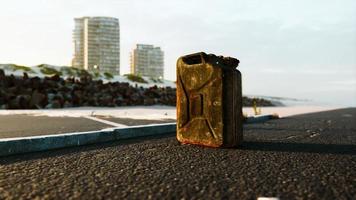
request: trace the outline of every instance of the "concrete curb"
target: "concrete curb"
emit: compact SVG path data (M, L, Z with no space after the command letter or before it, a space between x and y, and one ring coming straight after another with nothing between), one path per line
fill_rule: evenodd
M17 138L10 138L0 139L0 156L5 156L17 154L49 150L68 147L78 146L97 143L106 142L139 137L145 136L162 135L160 134L174 133L176 130L176 123L166 123L164 124L156 124L148 125L136 126L121 128L113 128L96 131L85 132L69 133L53 135L38 136Z
M167 123L163 124L156 124L136 126L117 128L110 128L97 131L80 132L51 135L10 138L0 139L0 156L7 156L17 154L49 150L83 145L127 139L145 136L149 136L158 135L176 132L176 123ZM244 123L248 124L253 123L261 123L274 118L275 120L276 116L270 115L262 115L264 116L248 117Z

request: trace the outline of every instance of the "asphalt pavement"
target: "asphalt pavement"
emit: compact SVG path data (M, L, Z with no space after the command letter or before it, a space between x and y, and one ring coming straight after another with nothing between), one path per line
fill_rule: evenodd
M318 113L302 115L270 121L260 124L252 124L246 125L244 134L245 142L241 148L217 149L191 145L180 145L175 138L175 133L165 136L140 138L100 144L6 157L0 158L0 199L134 199L256 199L263 196L285 199L356 199L356 108L352 108Z

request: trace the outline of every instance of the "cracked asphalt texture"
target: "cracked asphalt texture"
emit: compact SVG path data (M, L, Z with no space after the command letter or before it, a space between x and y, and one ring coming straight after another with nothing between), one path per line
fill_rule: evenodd
M250 124L245 126L245 141L242 147L234 149L218 149L189 145L182 145L177 142L174 133L165 136L140 138L115 142L36 153L27 154L0 158L0 199L141 199L256 199L261 196L276 197L283 199L356 199L356 108L352 108L326 112L302 115L270 121L260 124Z

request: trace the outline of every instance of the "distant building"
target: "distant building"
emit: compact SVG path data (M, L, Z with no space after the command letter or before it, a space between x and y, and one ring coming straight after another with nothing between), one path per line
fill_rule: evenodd
M120 74L120 34L119 23L118 19L109 17L83 17L81 18L75 18L75 27L73 33L74 51L74 55L71 66L84 69L91 71L97 71L109 72L113 74Z
M131 54L131 73L133 74L155 78L159 78L163 79L164 73L164 52L159 48L161 47L155 47L152 45L141 44L137 44L136 47Z

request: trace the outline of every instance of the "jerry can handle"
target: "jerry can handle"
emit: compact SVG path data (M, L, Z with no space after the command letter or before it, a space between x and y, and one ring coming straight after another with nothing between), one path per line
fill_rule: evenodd
M187 55L183 57L182 58L182 62L183 60L184 64L189 66L190 65L198 65L205 64L206 61L205 60L206 54L202 52L198 53Z

